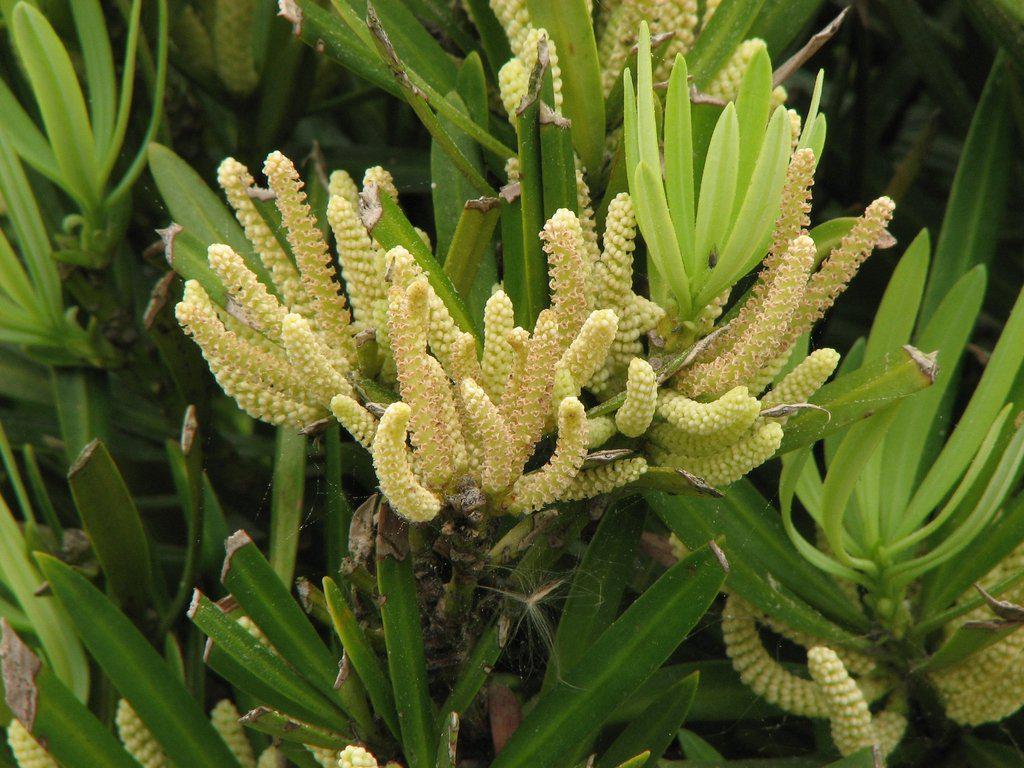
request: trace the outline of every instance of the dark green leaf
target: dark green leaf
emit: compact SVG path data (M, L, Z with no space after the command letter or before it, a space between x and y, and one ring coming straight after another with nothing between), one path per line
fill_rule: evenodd
M238 762L209 722L201 708L163 660L121 612L82 576L63 563L47 555L38 554L37 558L51 588L68 613L77 632L96 661L116 688L128 701L174 763L202 768L238 768Z
M121 604L137 613L151 606L153 598L149 546L145 531L131 495L114 461L102 441L94 440L85 447L72 466L68 475L68 482L83 525L105 575L108 587Z
M492 768L542 768L559 765L564 757L592 735L611 714L661 666L711 604L723 583L725 572L710 548L704 548L669 569L630 606L595 642L589 654L565 674L558 684L540 698L494 762Z
M694 673L675 684L659 697L617 737L596 763L596 768L611 768L644 751L649 751L649 760L636 762L637 767L644 766L654 767L669 745L684 721L693 702L699 683L699 673Z
M424 643L412 559L408 546L407 526L385 504L381 504L379 513L376 550L378 583L381 595L381 609L389 669L405 756L411 768L433 768L437 738L431 701L427 687L427 674Z
M306 459L306 437L291 427L283 426L277 428L271 496L271 509L269 559L274 570L284 584L290 584L293 578L300 528L302 522Z

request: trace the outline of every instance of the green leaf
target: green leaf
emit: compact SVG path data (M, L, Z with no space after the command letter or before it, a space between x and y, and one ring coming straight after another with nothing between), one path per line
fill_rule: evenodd
M487 0L466 0L465 8L479 35L481 47L483 51L494 80L496 80L498 71L512 56L507 36L504 30Z
M573 143L585 167L595 174L601 167L604 153L605 101L598 96L601 92L601 73L591 16L585 0L526 0L532 25L547 30L556 46L561 70L564 115L571 120Z
M504 647L500 623L495 623L485 629L477 640L471 652L467 655L455 684L441 709L442 722L447 713L462 713L467 711L488 678Z
M685 729L680 729L677 734L677 738L684 755L688 760L719 761L724 760L724 757L707 742L695 733Z
M390 69L403 97L440 148L447 154L451 161L481 195L493 197L496 193L480 172L462 150L431 108L439 110L445 109L444 116L468 133L479 135L476 124L463 113L452 107L442 94L449 91L454 82L439 93L409 69L392 44L372 6L367 5L367 23L370 28L372 40L378 54ZM430 89L430 93L425 94L423 89Z
M81 575L65 564L50 556L38 554L37 558L51 588L68 613L77 633L114 686L131 705L174 763L202 768L239 767L238 762L209 722L201 708L163 660L121 612Z
M60 277L51 255L52 250L46 226L43 221L38 203L32 193L32 188L15 151L15 146L10 137L10 128L0 128L0 187L6 207L5 214L11 225L26 269L31 278L36 297L35 303L43 310L52 323L58 323L62 318L63 306Z
M28 555L27 546L20 527L1 495L0 497L0 580L8 593L14 598L29 621L33 632L41 645L48 665L59 680L69 687L78 700L85 701L89 691L89 666L80 642L73 631L66 614L59 603L51 597L36 596L42 577Z
M769 115L771 95L773 89L771 61L766 48L759 48L748 64L739 88L735 103L739 128L739 158L736 183L737 191L732 210L734 218L738 215L758 158L760 142L763 138Z
M501 204L497 198L479 198L465 202L444 263L444 271L451 281L455 290L461 296L469 298L485 261L493 261L492 237L499 219Z
M664 169L666 194L676 237L687 273L694 276L697 272L694 237L695 215L695 196L690 98L687 68L685 58L677 54L669 80L666 102L664 137Z
M188 613L191 621L210 638L205 656L207 663L233 685L256 697L263 703L288 715L344 733L350 733L351 724L335 703L327 698L306 679L296 673L286 660L265 645L255 636L196 589Z
M950 668L959 664L980 651L1004 639L1021 628L1020 624L1012 623L1003 628L968 623L957 627L953 634L944 641L940 647L923 662L914 668L914 673L934 672Z
M391 95L401 98L401 90L388 70L366 39L358 35L329 10L321 6L318 0L295 0L301 12L300 22L292 22L297 35L307 44L315 48L321 46L326 55L348 70ZM348 9L347 0L336 0L335 9L343 5Z
M369 711L352 677L338 691L334 687L337 671L337 660L321 639L301 608L245 531L235 531L225 544L227 552L221 581L257 626L263 631L273 646L299 673L332 702L336 703L354 720L368 737L375 732Z
M174 221L185 229L173 237L175 248L183 235L191 235L202 250L204 262L206 246L217 243L226 244L242 257L246 264L266 286L273 286L273 282L262 261L253 255L252 248L234 216L216 194L208 188L202 179L189 164L168 148L152 142L148 149L149 167L162 197Z
M457 73L453 59L441 46L435 38L416 18L410 9L404 3L378 2L372 4L396 52L406 65L438 92L445 94L454 89ZM353 0L347 0L355 9L364 4L368 10L371 3Z
M816 16L821 7L825 4L825 0L764 0L759 13L748 32L746 37L763 39L767 44L769 52L778 59L787 49L794 40L801 38L808 25Z
M138 764L125 750L109 731L59 678L49 667L42 663L14 631L5 619L3 623L3 640L1 648L3 679L7 681L24 681L24 686L18 689L8 684L7 701L13 713L27 728L39 742L46 745L46 751L63 765L87 765L91 768L139 768Z
M548 287L547 260L538 236L544 224L541 154L539 123L540 110L539 91L544 72L538 69L531 76L530 91L516 115L516 124L519 165L519 196L517 202L520 214L520 226L519 241L521 248L518 253L503 253L503 283L515 309L517 325L531 331L539 314L548 303ZM520 258L508 258L517 254Z
M730 562L730 573L726 581L738 594L763 610L812 635L827 638L846 647L863 647L864 641L825 617L829 617L852 629L862 632L869 625L865 618L831 579L808 563L794 550L773 508L747 481L733 485L726 496L719 500L703 500L677 497L659 493L644 494L650 507L691 550L713 536L725 536L723 547Z
M631 577L633 559L644 521L644 515L636 507L635 499L626 499L613 504L604 514L577 568L559 621L552 654L545 678L545 689L551 686L564 670L570 669L588 652L591 645L614 620L618 613L627 584Z
M743 192L743 202L733 222L729 222L728 236L718 260L701 292L698 303L701 307L757 265L767 249L778 213L782 187L790 154L789 123L786 110L780 108L775 111L769 124L751 177L745 191L738 187L737 192ZM740 180L737 175L737 188Z
M996 40L1001 47L1012 59L1019 72L1024 70L1024 41L1020 35L1024 26L1024 13L1016 0L967 0L966 6L972 20L981 30Z
M791 418L787 424L779 451L780 455L812 444L823 437L837 432L887 405L934 384L935 369L934 361L912 347L888 353L879 361L838 377L824 386L808 400L826 411L804 411Z
M431 701L427 685L427 674L424 643L412 558L408 545L408 527L383 503L378 518L377 548L377 568L378 584L382 599L381 610L389 670L398 717L404 754L410 768L433 768L437 738Z
M1014 146L1008 81L1011 75L1004 57L998 56L984 87L961 153L936 247L932 270L925 296L921 322L927 321L954 283L974 264L990 264L998 242L1002 215L1006 205L1010 173L1009 168Z
M323 582L324 595L334 628L342 644L347 658L363 683L375 711L386 723L389 729L396 738L400 737L400 730L390 681L382 668L376 655L337 584L330 577L324 577Z
M765 0L733 0L721 5L707 24L701 31L686 58L689 66L689 72L698 88L705 88L720 69L724 66L739 44L748 37L748 31L756 18Z
M910 342L927 275L930 256L930 241L926 230L922 230L909 246L890 277L881 301L875 313L865 351L864 363L870 363L882 358L885 352Z
M83 59L95 145L100 157L106 152L113 132L117 107L116 86L113 57L109 35L99 0L81 0L70 4L72 16L78 36Z
M52 150L46 137L37 127L4 80L0 78L0 111L5 117L4 129L0 131L0 141L8 140L21 158L33 168L52 182L59 185L64 182Z
M107 586L119 602L135 614L149 607L153 602L151 568L148 540L133 499L116 465L102 441L96 439L86 446L69 470L68 481L79 515L106 578Z
M474 335L480 344L480 333L470 316L463 300L455 290L450 280L427 246L422 240L397 203L387 193L377 188L376 200L368 200L363 214L365 223L374 239L385 249L401 246L405 247L425 273L431 286L447 308L459 329Z
M672 741L685 719L694 699L699 683L699 673L694 673L678 682L659 697L617 737L596 763L596 768L610 768L625 763L633 755L648 752L648 759L629 764L639 767L646 766L653 768Z
M273 737L277 740L293 742L299 744L326 748L340 751L351 743L355 737L319 728L288 717L274 710L261 706L246 713L239 721L246 727Z
M926 324L916 340L922 348L938 349L938 372L933 386L904 402L885 444L880 482L886 490L881 502L887 519L900 520L911 495L927 468L928 463L939 451L947 429L943 417L943 402L947 401L953 385L958 379L961 359L981 308L986 286L985 268L979 265L958 280Z
M33 6L23 2L15 6L11 20L11 30L18 53L35 95L51 147L68 189L86 209L94 209L100 204L100 183L97 150L84 98L68 54L60 39L43 14Z
M325 460L324 482L326 495L325 506L325 541L327 568L328 573L337 573L340 569L342 561L349 553L349 532L353 510L342 484L343 462L341 450L341 429L339 424L332 424L327 428L324 440Z
M965 470L998 412L1003 406L1024 361L1024 346L1018 342L1024 335L1024 290L1017 300L968 405L942 450L915 491L903 516L904 530L912 530L934 509Z
M559 209L567 209L577 214L579 206L576 182L575 158L569 124L550 109L549 103L553 101L550 73L545 75L544 102L541 107L539 126L539 132L541 148L542 181L544 208L544 215L547 220Z
M710 548L704 548L669 569L630 606L595 642L590 653L564 675L563 679L547 693L542 695L494 762L491 768L548 768L561 764L564 757L592 735L613 712L664 663L708 608L721 588L725 574Z
M1002 516L992 527L989 534L975 539L963 553L961 557L951 560L928 576L920 601L920 614L923 618L922 629L915 628L914 633L925 632L925 625L931 624L937 613L948 606L1010 554L1024 539L1024 494L1019 494L1007 504Z
M269 558L271 565L284 584L290 584L293 580L300 528L302 523L306 462L306 437L291 427L283 426L277 428L271 494L271 509Z
M708 268L713 252L716 260L719 251L724 247L730 224L730 217L722 215L722 211L731 211L736 188L739 148L739 125L734 105L730 103L725 107L717 121L707 152L700 189L695 232L695 260L702 271Z
M431 189L436 235L436 251L439 256L448 252L457 224L459 216L467 200L478 195L461 173L454 167L445 153L436 141L432 141L430 155ZM478 146L472 140L447 121L441 120L442 124L478 171L482 173L483 167ZM459 94L453 91L446 97L456 108L468 113L468 109Z
M680 317L688 317L691 311L690 281L686 273L669 212L660 174L645 161L641 160L635 171L633 188L637 220L643 233L649 254L660 274L667 282L678 305Z
M92 440L101 439L109 442L110 434L109 415L110 407L106 377L99 372L80 368L65 368L53 367L52 372L52 385L65 453L69 463L73 463Z

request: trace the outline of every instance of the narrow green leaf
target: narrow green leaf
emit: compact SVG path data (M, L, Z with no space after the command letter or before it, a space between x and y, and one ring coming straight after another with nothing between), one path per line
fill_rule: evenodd
M912 242L898 263L890 278L873 320L864 355L864 364L878 360L889 350L910 342L915 320L922 296L930 258L930 241L926 230L922 230Z
M469 297L482 267L489 254L493 260L491 243L501 210L500 200L496 198L479 198L465 202L444 262L444 271L451 281L455 290L460 296Z
M611 768L624 763L634 756L646 751L649 759L628 763L638 767L647 766L653 768L672 741L685 719L694 699L699 683L699 673L694 673L678 682L658 698L616 738L596 763L596 768Z
M695 733L685 729L681 729L676 736L685 757L690 760L706 760L704 761L724 760L724 757L706 741Z
M271 492L271 509L269 559L271 565L284 584L289 584L293 581L300 528L302 522L306 461L306 437L291 427L283 426L277 428L276 437L272 485Z
M239 721L246 727L273 737L277 740L294 742L299 744L325 748L340 751L350 744L354 737L316 727L306 723L292 719L274 710L261 706L246 713Z
M732 211L734 218L738 215L758 158L759 145L769 118L770 103L773 86L771 61L766 48L759 48L750 61L743 76L735 103L739 128L739 159L737 169L736 195L734 201Z
M545 678L545 688L550 687L558 678L562 671L570 669L589 651L590 646L614 620L618 613L626 586L630 579L634 554L644 524L644 515L636 507L635 499L626 499L613 504L605 512L575 573L559 622L552 654Z
M667 199L676 238L686 270L689 275L697 275L697 268L694 238L695 214L695 197L690 97L686 60L677 54L669 80L666 104L664 136L664 170Z
M487 0L466 0L465 8L479 35L480 44L492 75L492 80L496 81L498 70L513 56L504 30Z
M106 152L114 129L117 101L113 56L109 34L103 15L103 11L98 0L81 0L71 4L71 10L83 58L95 144L100 157Z
M661 178L656 168L641 160L636 168L633 181L636 215L648 249L648 254L656 265L660 274L667 282L677 303L679 316L683 318L689 317L692 309L689 278L685 270L666 200Z
M163 660L121 612L82 576L69 566L50 556L38 554L37 558L51 588L68 613L77 633L114 686L128 701L174 763L202 768L237 768L239 763L210 724L201 708Z
M616 709L663 664L710 605L721 587L725 573L710 548L704 548L669 569L630 606L595 642L590 653L564 675L563 679L547 693L542 695L494 762L491 768L548 768L562 764L563 758L593 734Z
M539 65L531 75L531 92L525 99L516 116L519 166L519 203L521 220L521 259L510 259L503 254L503 273L505 288L514 305L517 324L531 331L538 315L548 303L547 259L542 249L539 235L544 223L541 154L539 123L540 112L539 91L545 73Z
M1001 409L1024 362L1024 346L1018 342L1024 335L1024 290L1017 300L968 405L942 450L917 488L902 518L909 528L916 527L938 504L950 488L959 478L971 460L997 413Z
M325 54L348 70L391 95L401 98L401 91L388 69L375 53L372 47L329 10L321 6L318 0L295 0L301 14L296 18L289 18L297 35L311 47L322 47ZM346 0L337 0L336 9L340 5L348 6Z
M467 655L457 680L440 711L443 719L447 713L462 713L468 710L489 676L503 648L502 626L500 621L488 627L481 634L471 652Z
M540 107L539 131L541 148L541 162L543 170L542 182L545 219L549 219L559 209L567 209L579 214L575 162L569 124L549 107L548 97L553 97L550 87L550 72L546 76L545 100Z
M865 748L851 755L828 764L825 768L876 768L877 764L875 757L875 753L873 748Z
M375 732L368 708L352 678L338 690L333 687L337 674L337 660L320 638L301 608L248 535L240 530L231 535L226 542L227 553L222 574L222 582L275 648L301 675L330 700L340 705L368 736Z
M740 43L749 37L747 33L757 16L765 0L734 0L721 5L701 32L687 56L690 73L699 89L705 87L728 60Z
M604 149L605 103L597 95L601 93L601 73L592 19L586 0L526 0L532 25L546 29L556 46L561 70L563 101L562 109L571 122L573 143L585 167L593 173L597 172L602 164Z
M787 424L779 454L783 454L809 445L825 436L833 434L889 404L932 385L935 377L934 359L910 346L888 354L879 361L838 377L818 391L808 402L823 408L824 412L804 411L791 418Z
M24 109L4 80L0 78L0 111L5 117L5 125L0 134L0 140L6 139L10 141L17 153L25 162L52 182L59 185L64 182L55 157L46 137L37 127L33 120Z
M102 441L96 439L86 446L68 471L68 482L82 523L105 575L108 587L120 603L136 613L150 607L153 601L150 557L147 537L132 497L116 465Z
M960 626L944 641L940 647L923 662L914 668L914 673L918 674L927 672L931 673L950 668L962 663L971 656L1004 639L1021 628L1020 624L1013 623L1001 628L979 624L966 623Z
M786 111L780 108L775 110L768 127L750 181L745 190L736 189L743 194L743 201L719 256L717 265L711 270L709 279L700 294L699 305L703 305L752 269L759 263L767 249L778 213L782 187L790 154L789 122Z
M999 742L967 735L964 740L963 752L971 768L1004 768L1018 762L1020 758L1020 750L1016 745ZM863 762L850 768L871 768L871 763Z
M228 245L239 254L264 285L273 287L273 281L261 260L254 256L251 246L234 216L216 194L208 188L200 176L181 158L168 148L156 143L150 143L148 150L149 167L162 197L174 221L185 230L175 235L173 246L185 235L191 235L201 250L205 262L205 250L210 244L221 243Z
M339 573L342 561L349 553L349 532L353 511L342 485L343 463L341 451L341 440L340 425L332 424L327 428L324 441L325 453L325 541L327 568L328 573Z
M433 768L437 738L431 701L427 687L427 674L424 644L412 559L408 546L408 531L406 525L384 504L380 504L376 550L378 583L382 599L381 610L389 669L405 756L411 768Z
M12 227L20 253L37 295L36 301L49 319L55 323L62 319L63 307L60 278L51 255L52 249L46 227L30 184L16 153L8 130L0 129L0 186L6 207L5 213Z
M289 715L325 727L349 734L351 724L334 702L330 701L308 681L296 674L287 662L196 589L187 614L193 623L209 637L204 660L232 684L255 696L263 703ZM245 671L241 674L235 672L236 667Z
M865 618L834 581L805 561L793 548L770 504L747 481L733 485L722 500L705 500L682 498L660 493L646 493L645 497L651 508L690 549L713 536L725 536L723 548L730 562L729 586L746 600L810 634L826 638L845 647L863 646L864 642L849 630L861 632L869 625Z
M805 31L820 9L825 4L825 0L765 0L753 24L747 34L747 38L759 38L765 40L769 51L777 58L783 54L794 40L802 39L801 33Z
M966 6L973 22L990 37L995 39L1002 48L1012 59L1019 72L1024 70L1024 43L1021 33L1024 28L1024 13L1016 0L967 0Z
M994 523L989 535L980 537L971 543L960 558L953 559L927 576L920 602L920 615L925 618L921 625L929 624L938 612L943 610L1004 559L1024 540L1024 495L1019 494L1006 504L1006 508L998 522Z
M731 211L736 189L736 177L738 169L739 141L739 125L734 105L730 103L725 107L717 121L708 149L701 182L696 217L695 242L695 258L699 269L704 270L717 261L719 251L724 248L730 222L729 216L722 215L722 211Z
M1002 215L1006 205L1010 162L1014 148L1008 81L1010 73L1004 57L996 59L983 90L961 153L936 247L932 270L926 291L921 319L922 324L930 317L953 284L974 264L990 264L998 242Z
M92 440L99 439L109 442L110 436L109 414L110 408L106 377L102 373L80 368L64 368L54 367L52 371L52 385L65 452L69 463L73 463Z
M67 51L44 15L29 3L21 3L15 6L11 21L11 28L18 53L33 89L51 147L69 190L86 209L95 209L99 204L99 170L96 146L84 98Z
M425 273L431 286L444 303L456 324L464 331L471 333L480 341L480 332L474 323L463 301L429 249L419 236L397 203L387 193L377 189L376 197L364 196L362 200L364 205L362 215L364 223L376 241L386 249L401 246L407 249Z
M443 94L447 93L455 87L457 70L451 55L445 51L437 40L416 18L412 11L403 3L379 2L366 4L368 13L372 6L397 53L404 63L435 90Z
M376 655L337 584L330 577L324 577L323 582L323 589L334 628L342 644L347 658L363 683L376 713L383 719L394 736L400 739L400 730L390 681L382 668Z
M46 751L63 765L87 765L91 768L139 768L138 764L124 749L110 732L57 676L51 669L40 661L4 618L2 624L3 636L1 650L3 679L6 684L6 699L11 711L39 742L46 745Z

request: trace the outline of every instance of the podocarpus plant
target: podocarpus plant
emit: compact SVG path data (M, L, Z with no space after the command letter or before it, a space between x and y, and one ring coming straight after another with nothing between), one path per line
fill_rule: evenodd
M829 719L834 744L845 756L872 746L885 758L901 743L914 709L936 703L954 723L971 727L1004 719L1024 705L1024 689L1011 661L1019 654L1019 612L1021 496L1015 492L1024 462L1024 431L1015 401L1019 399L1018 377L1024 356L1015 339L1024 318L1024 299L1019 298L980 380L953 430L946 429L962 356L980 307L985 287L985 272L979 266L962 277L916 333L914 321L928 275L929 240L923 232L905 252L879 308L869 337L853 348L845 365L850 370L873 364L887 347L913 340L925 346L942 339L936 382L926 393L879 410L871 417L824 441L823 464L808 447L786 455L780 484L781 524L796 554L836 582L827 595L782 574L778 563L767 565L770 579L779 576L783 603L736 580L722 612L725 648L742 680L767 701L793 714ZM806 676L777 661L763 643L759 627L806 649ZM686 540L694 541L707 531L690 516L701 512L656 502L664 520ZM813 536L795 519L796 501L812 521Z
M762 564L738 543L760 534L760 518L738 518L751 531L707 544L721 533L713 511L693 530L693 554L663 573L635 557L652 539L639 490L750 500L745 475L777 451L807 448L822 434L837 440L865 415L931 384L932 358L887 338L872 361L820 389L840 357L830 348L810 352L806 334L874 247L888 243L889 204L809 230L809 187L824 138L819 79L804 129L778 85L805 55L773 73L760 29L779 47L804 10L757 2L466 2L467 14L433 3L281 3L294 32L311 44L284 46L288 25L271 21L273 2L176 3L170 40L177 77L185 73L207 115L203 148L174 119L164 135L205 174L212 156L253 157L310 134L337 141L336 113L324 105L343 103L363 122L409 123L414 112L431 135L433 239L411 223L424 224L422 206L379 167L368 170L361 187L314 154L298 169L275 151L265 165L266 187L229 159L217 174L239 223L171 149L152 144L147 157L174 222L164 233L168 273L159 283L145 320L169 375L147 377L155 391L189 395L181 439L168 441L166 457L132 456L136 444L85 442L68 480L75 507L70 517L40 480L40 467L30 450L23 457L28 485L12 481L25 531L4 513L4 677L16 717L8 732L15 758L23 766L382 766L389 758L410 766L654 765L685 717L728 711L739 720L760 707L714 663L663 665L714 598L729 571L727 624L738 618L741 598L763 608L780 600L755 577ZM259 474L270 467L266 428L255 426L222 397L208 396L169 315L173 306L219 382L246 412L276 426L269 517L259 508ZM150 538L169 496L132 498L126 489L159 465L173 483L186 531ZM853 606L835 607L847 634L798 611L845 660L868 621ZM824 683L851 696L855 689L827 650L813 653ZM98 720L74 698L84 696L82 643L102 681L92 690ZM310 93L341 92L314 104L291 140L283 118ZM307 453L312 470L322 462L324 524L311 486L303 503ZM837 591L812 570L775 555L813 590ZM215 553L227 531L221 506L246 524L228 539L223 569ZM874 719L863 744L899 721L898 711ZM374 86L346 88L336 58ZM542 664L524 668L531 639L541 638ZM177 429L146 424L155 444ZM3 457L11 478L20 478L13 454ZM92 548L74 548L82 524ZM411 113L372 89L406 100ZM699 739L679 737L689 757Z

